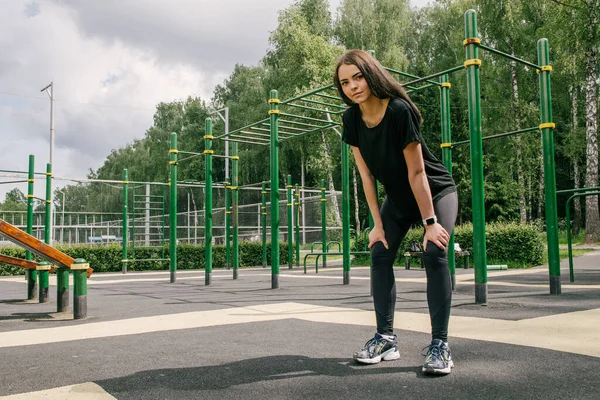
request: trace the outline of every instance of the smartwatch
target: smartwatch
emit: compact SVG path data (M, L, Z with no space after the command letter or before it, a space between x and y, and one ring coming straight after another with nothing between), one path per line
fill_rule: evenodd
M422 220L424 226L432 225L436 223L437 223L437 218L435 215L433 216Z

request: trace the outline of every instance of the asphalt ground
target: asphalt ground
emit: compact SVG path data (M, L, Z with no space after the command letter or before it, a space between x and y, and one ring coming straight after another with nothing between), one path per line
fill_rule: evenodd
M280 267L280 289L272 290L270 268L242 268L236 281L232 279L232 270L214 269L211 286L204 286L204 271L177 271L177 282L170 284L168 271L121 274L94 274L88 283L88 319L73 321L71 313L57 314L53 279L50 287L51 303L41 304L25 300L26 285L23 277L0 277L0 399L215 399L362 399L366 398L555 399L600 399L600 250L575 258L575 283L570 283L566 261L561 264L562 295L549 295L547 265L528 270L488 271L488 304L474 304L473 270L457 269L449 340L456 366L448 377L431 377L421 373L422 350L430 341L424 270L395 268L398 292L395 325L400 344L401 359L370 366L357 365L350 356L376 332L368 268L353 266L350 285L342 285L342 268L333 265L314 274L314 265L305 276L301 269Z

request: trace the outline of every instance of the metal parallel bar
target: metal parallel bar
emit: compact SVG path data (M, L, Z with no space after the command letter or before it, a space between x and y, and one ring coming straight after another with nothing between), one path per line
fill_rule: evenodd
M266 121L269 121L269 117L265 119L261 120L232 131L228 134L230 135L237 132L241 131L250 127L253 126L257 125ZM227 134L221 134L223 135L215 136L214 139L219 139L223 137L227 136Z
M332 122L331 121L314 118L308 117L292 114L284 113L280 113L280 116L294 117L297 118L312 121L325 123L329 124Z
M18 180L16 181L1 181L0 184L4 184L21 183L28 182L28 180Z
M269 142L255 142L247 140L236 139L232 139L231 136L228 140L231 142L243 143L257 145L265 146L269 145Z
M502 133L500 134L493 135L482 137L482 140L487 140L492 139L509 136L517 134L529 132L534 131L539 131L539 127L533 127L531 128L527 128L515 131ZM470 140L465 140L467 141L463 141L452 143L452 146L454 146L471 143L470 142Z
M461 70L465 68L463 64L460 66L454 67L447 70L430 75L429 76L414 80L405 84L402 84L402 86L413 85L420 82L424 81L428 81L430 83L429 81L430 79ZM438 85L441 85L437 82L433 81L434 82Z
M26 171L10 170L8 170L0 169L0 173L12 173L23 174L27 174L30 172ZM42 176L46 176L46 173L40 173L34 172L34 175Z
M396 70L391 68L385 68L387 71L406 77L414 79L419 79L420 77L416 75L411 74L401 71ZM427 80L428 83L434 83L439 85L439 83L435 81L431 80ZM407 87L409 86L405 85L403 86ZM413 89L415 88L410 88Z
M302 122L285 120L278 120L282 123L287 123L296 125L300 126L317 127L318 125L311 124Z
M316 108L312 107L305 106L293 103L289 103L285 105L289 106L304 109L317 112L328 114L334 114L338 112L334 111L330 111Z
M192 152L184 151L180 151L182 150L178 151L179 154L183 154L196 155L203 155L203 153Z
M240 133L251 135L269 137L271 136L268 134L257 132L248 131L244 130L245 131L240 131ZM239 136L244 137L246 136L236 135ZM262 138L258 138L256 139L260 139ZM263 139L261 140L266 140L264 139Z
M531 67L538 70L541 70L541 66L532 63L525 60L523 60L511 55L487 46L480 44L478 46L483 49L488 51L505 57Z
M297 135L295 136L297 137L312 133L318 131L334 127L339 126L339 123L332 123L329 125L318 128L312 129L314 130L306 131L305 133ZM279 140L282 141L289 139L290 138L285 138L283 139Z
M269 132L270 131L269 129L253 127L249 129L261 130L259 131L265 131ZM297 133L287 132L280 132L282 131L278 132L281 134L296 135L297 135ZM294 128L291 129L295 129L303 131L302 129ZM258 133L252 133L255 134L260 134ZM280 128L282 128L281 126L280 124Z
M600 187L590 187L588 188L571 189L565 190L560 190L555 193L559 194L563 194L576 193L583 192L600 190Z
M325 106L331 107L335 107L345 109L348 107L344 104L344 105L328 103L318 101L309 99L302 99L302 101Z
M427 84L429 85L419 86L421 87L415 87L414 89L410 89L406 92L410 93L426 89L432 87L438 87L441 85L437 84Z
M319 96L325 98L339 100L341 101L342 99L338 96L333 96L320 93L315 93L316 96Z
M291 102L317 93L321 91L333 88L334 87L333 83L328 85L324 86L305 93L301 95L291 98L281 102L282 105L287 104Z
M244 133L256 136L252 139L259 140L265 142L269 140L264 138L263 138L264 134L243 131L240 133ZM233 138L248 139L248 136L239 135L237 134L233 134L235 135L230 135L230 138ZM254 142L248 142L251 143L256 143Z

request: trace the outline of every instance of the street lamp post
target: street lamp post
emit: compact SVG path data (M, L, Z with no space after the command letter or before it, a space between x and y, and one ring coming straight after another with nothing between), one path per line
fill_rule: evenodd
M41 92L45 91L49 95L50 101L50 145L49 162L52 167L53 165L54 136L54 86L52 81L51 83L42 89L41 88ZM50 202L50 216L49 220L52 225L54 211L54 207L52 202ZM52 244L53 235L53 231L52 226L48 227L49 231L49 244ZM50 179L50 186L49 188L51 194L52 192L52 179Z

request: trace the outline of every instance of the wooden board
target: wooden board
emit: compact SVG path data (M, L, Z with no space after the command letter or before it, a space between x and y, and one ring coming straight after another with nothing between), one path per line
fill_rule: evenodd
M23 267L23 268L35 270L38 264L36 262L19 258L4 255L0 254L0 263L4 263L17 266Z
M8 240L28 250L49 262L63 267L68 268L74 263L74 259L41 241L1 219L0 220L0 235L5 237Z

